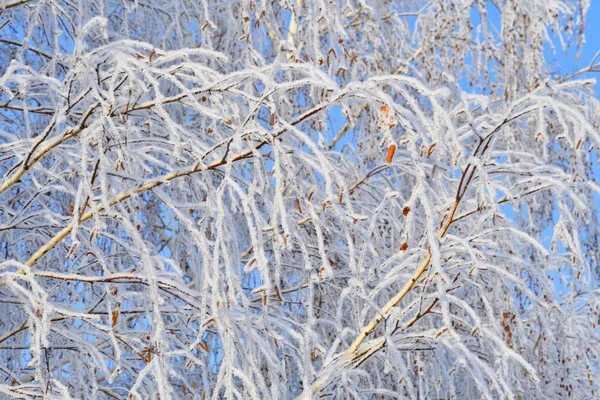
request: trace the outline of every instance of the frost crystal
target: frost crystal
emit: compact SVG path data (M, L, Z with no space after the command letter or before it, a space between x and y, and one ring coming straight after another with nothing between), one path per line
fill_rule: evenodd
M599 398L600 323L598 185L594 172L599 142L600 107L591 74L600 70L599 58L575 74L557 74L547 62L548 49L578 50L582 45L587 0L432 0L226 0L6 0L0 6L0 391L2 398L211 399L355 398L474 399Z

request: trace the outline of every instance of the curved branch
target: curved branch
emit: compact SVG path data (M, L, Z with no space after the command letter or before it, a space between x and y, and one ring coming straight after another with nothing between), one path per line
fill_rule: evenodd
M358 335L345 354L339 361L341 365L345 364L349 360L354 359L364 341L377 327L389 312L393 308L410 292L416 282L419 280L430 264L432 259L431 249L428 247L428 255L410 279L394 297L388 301L382 309ZM463 171L457 190L454 203L440 230L437 235L440 239L444 237L452 223L455 222L454 216L462 199L464 196L476 170L476 165L469 163ZM479 156L486 152L489 148L490 141L495 133L499 132L504 125L531 111L529 108L524 111L520 112L513 116L504 118L485 138L480 141L473 153L474 156ZM324 375L313 384L312 389L313 394L318 392L330 379L330 375ZM368 345L366 350L361 350L361 353L368 352Z
M187 176L198 172L212 170L229 162L234 162L251 157L254 151L259 149L268 144L268 141L263 141L254 148L237 154L228 161L224 158L207 166L198 162L194 165L185 169L175 171L157 178L147 180L135 188L122 193L108 201L108 206L112 206L121 202L137 194L148 191L165 183L180 177ZM52 238L47 244L43 246L28 260L27 265L31 267L44 255L52 249L72 232L76 224L75 219L72 222ZM300 116L289 125L293 126L298 124L327 108L336 100L329 103L324 103L312 108ZM85 222L97 214L106 210L105 205L99 205L95 210L91 210L80 216L78 224ZM283 128L273 134L272 139L276 138L286 132L288 128ZM224 144L221 142L205 153L204 158ZM343 97L343 93L338 96ZM0 189L0 194L2 188L4 185Z

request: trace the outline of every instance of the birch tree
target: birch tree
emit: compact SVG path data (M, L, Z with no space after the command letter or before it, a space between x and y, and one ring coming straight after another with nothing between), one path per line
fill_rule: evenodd
M600 71L600 58L572 74L552 65L553 51L576 53L583 47L587 0L5 0L0 3L0 387L1 398L30 399L272 399L477 399L597 398L599 391L600 322L598 184L593 172L598 160L600 109L592 73Z

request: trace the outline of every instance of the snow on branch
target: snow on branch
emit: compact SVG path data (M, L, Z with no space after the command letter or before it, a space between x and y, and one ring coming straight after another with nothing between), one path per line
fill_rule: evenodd
M312 1L100 0L96 1L30 0L0 4L0 391L6 398L214 398L594 398L598 396L599 331L597 170L600 108L594 85L595 62L571 75L551 73L546 51L556 45L577 51L584 44L586 1L360 1Z

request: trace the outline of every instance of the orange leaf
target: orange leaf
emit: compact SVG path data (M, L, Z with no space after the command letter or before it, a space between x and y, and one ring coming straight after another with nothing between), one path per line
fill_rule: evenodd
M210 323L213 322L211 323L216 323L215 319L213 318L208 319L210 320L205 321L202 325L202 327L204 327Z
M391 163L393 159L396 148L397 147L393 144L389 146L388 151L386 162L389 163Z
M114 327L116 325L119 314L119 312L120 311L116 310L114 312L113 310L111 321L111 327Z
M207 345L203 342L199 342L199 346L206 352L209 352L209 349Z
M275 292L277 297L280 302L283 302L283 300L279 291L278 287L276 285L275 290Z
M409 206L405 206L402 213L403 213L404 216L407 216L408 215L410 211L410 207Z
M428 148L427 157L428 158L429 158L433 151L435 146L436 146L436 143L434 143Z
M151 350L147 348L148 349L145 349L140 352L140 356L145 364L148 364L151 360Z
M385 116L389 115L389 107L388 105L383 105L380 109L387 115Z

